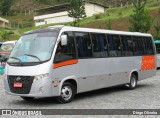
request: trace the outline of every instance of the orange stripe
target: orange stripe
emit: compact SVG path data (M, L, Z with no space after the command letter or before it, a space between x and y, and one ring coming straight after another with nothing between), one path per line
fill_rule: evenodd
M75 60L70 60L58 63L54 64L53 67L56 68L68 65L77 64L78 63L78 59L73 59Z
M10 54L10 52L0 52L0 54Z
M156 67L156 63L154 62L156 62L154 54L153 56L142 56L142 63L141 70L154 69Z

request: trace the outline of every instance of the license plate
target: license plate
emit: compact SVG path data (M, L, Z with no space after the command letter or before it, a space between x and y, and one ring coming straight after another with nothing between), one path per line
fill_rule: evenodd
M14 88L22 88L22 84L23 83L18 82L14 83Z

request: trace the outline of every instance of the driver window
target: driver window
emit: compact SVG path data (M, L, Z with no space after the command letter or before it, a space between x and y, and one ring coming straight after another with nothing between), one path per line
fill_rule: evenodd
M61 34L64 35L64 34L67 35L67 44L68 45L62 46L60 41L59 44L58 44L54 60L55 63L61 62L69 60L76 59L76 52L75 48L74 37L72 32L65 32Z

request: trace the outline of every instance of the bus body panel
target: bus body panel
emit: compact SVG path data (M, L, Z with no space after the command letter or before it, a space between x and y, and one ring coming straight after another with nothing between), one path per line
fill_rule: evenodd
M76 77L78 81L78 93L88 91L106 87L129 83L130 75L133 71L136 72L138 72L139 78L139 80L143 80L144 79L152 76L155 75L155 69L151 69L147 71L146 70L144 71L141 70L142 62L142 57L138 56L140 57L127 57L111 58L107 58L87 59L79 59L77 64L60 67L53 70L54 76L54 78L58 78L59 80L63 80L63 78L67 77L72 76ZM74 72L74 76L73 74Z

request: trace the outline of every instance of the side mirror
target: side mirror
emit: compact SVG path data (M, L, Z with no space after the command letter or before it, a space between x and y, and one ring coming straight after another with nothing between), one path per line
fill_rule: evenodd
M61 45L63 46L67 45L67 35L62 35L61 38Z

